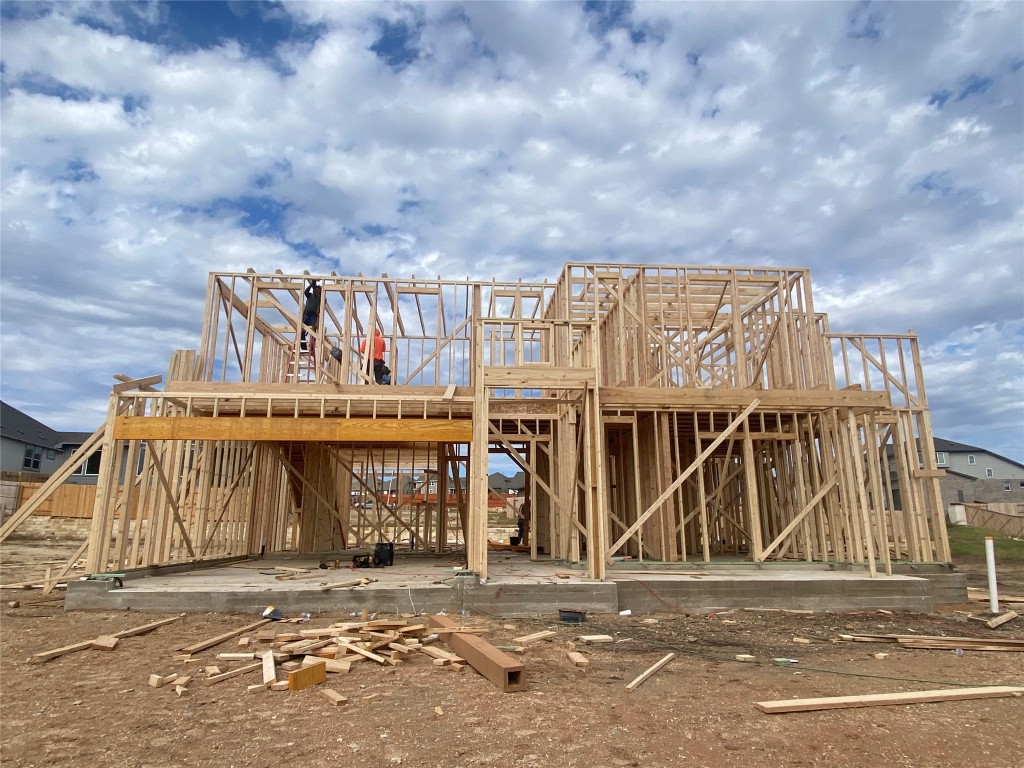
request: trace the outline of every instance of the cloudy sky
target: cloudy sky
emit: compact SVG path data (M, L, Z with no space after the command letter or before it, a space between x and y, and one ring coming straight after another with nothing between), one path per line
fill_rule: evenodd
M0 397L58 430L92 430L102 421L113 372L141 376L164 372L172 349L197 347L208 271L255 270L553 279L564 260L811 267L817 309L828 312L835 332L919 333L936 435L1024 458L1024 3L611 3L581 2L377 3L5 3L0 4L2 228L0 279Z

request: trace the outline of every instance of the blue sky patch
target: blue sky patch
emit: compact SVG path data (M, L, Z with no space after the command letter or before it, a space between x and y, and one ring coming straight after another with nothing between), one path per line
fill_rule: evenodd
M383 60L389 66L399 71L419 58L419 50L416 44L419 32L419 26L411 30L404 20L393 23L382 19L379 24L380 28L380 34L377 40L370 46L370 50Z
M91 100L96 94L88 89L76 88L58 80L52 76L39 73L32 73L11 84L10 88L16 88L30 94L53 96L59 98L63 101L69 101L86 102Z
M849 21L849 29L846 36L855 39L862 39L877 40L882 36L882 23L884 19L883 14L872 9L870 2L864 2L850 12Z
M96 173L91 164L80 159L76 158L67 163L65 173L58 177L62 180L76 182L89 182L98 181L100 177Z
M972 75L965 79L956 100L961 101L973 94L984 94L993 83L993 79L989 77L982 77L978 75Z

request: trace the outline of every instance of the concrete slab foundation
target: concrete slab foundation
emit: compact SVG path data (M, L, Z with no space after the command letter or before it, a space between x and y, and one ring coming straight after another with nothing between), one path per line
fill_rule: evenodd
M731 608L779 608L827 611L878 609L930 612L937 603L967 602L965 578L940 565L911 574L870 577L865 569L824 564L776 564L769 568L740 563L658 566L610 567L607 581L587 580L584 571L551 561L531 562L526 554L500 555L490 565L491 577L484 583L447 558L418 555L398 556L393 567L364 569L318 569L319 558L285 557L224 563L213 567L205 564L171 573L155 569L124 573L118 580L69 581L65 610L201 611L258 614L271 604L287 615L309 614L410 613L486 614L505 617L556 615L560 608L597 614L629 610L634 614L666 612L698 613ZM362 577L375 580L364 586L323 590L321 586ZM277 566L309 569L300 579L279 580ZM351 555L333 553L329 556L349 563Z

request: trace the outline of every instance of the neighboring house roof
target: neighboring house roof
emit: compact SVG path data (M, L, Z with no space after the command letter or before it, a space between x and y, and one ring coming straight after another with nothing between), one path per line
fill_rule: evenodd
M1024 468L1024 464L989 450L939 438L934 438L935 449L939 452L954 453L974 453L985 454L994 457L1018 467Z
M947 474L947 475L951 475L974 482L980 479L974 476L956 471L948 468L944 468Z
M62 446L69 445L79 446L86 442L93 434L89 432L58 432L58 445Z
M936 452L951 453L968 453L985 454L994 457L1018 467L1024 469L1024 465L1018 462L989 450L983 448L935 437L933 440ZM886 445L886 452L888 457L893 456L893 445ZM919 449L921 448L919 438L916 442Z
M936 451L952 453L967 452L984 452L989 453L985 449L941 438L935 437L934 444Z
M0 436L22 442L45 447L56 447L60 441L61 434L43 424L5 402L0 401Z

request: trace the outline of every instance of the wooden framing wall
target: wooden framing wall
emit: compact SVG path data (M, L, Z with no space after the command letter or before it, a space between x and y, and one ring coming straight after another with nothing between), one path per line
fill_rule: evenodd
M487 578L488 455L502 453L526 473L531 557L586 562L591 577L605 578L607 565L622 557L669 562L712 559L834 561L890 571L893 560L949 561L929 419L916 337L832 334L825 316L814 311L809 273L804 269L568 263L554 283L537 283L243 272L210 274L200 347L174 353L161 391L153 378L119 382L112 393L107 419L96 440L104 450L87 560L93 571L279 551L329 553L389 540L414 551L464 550L469 568ZM360 344L372 327L384 335L394 386L369 384ZM312 278L320 282L323 297L316 326L301 327L303 291Z

